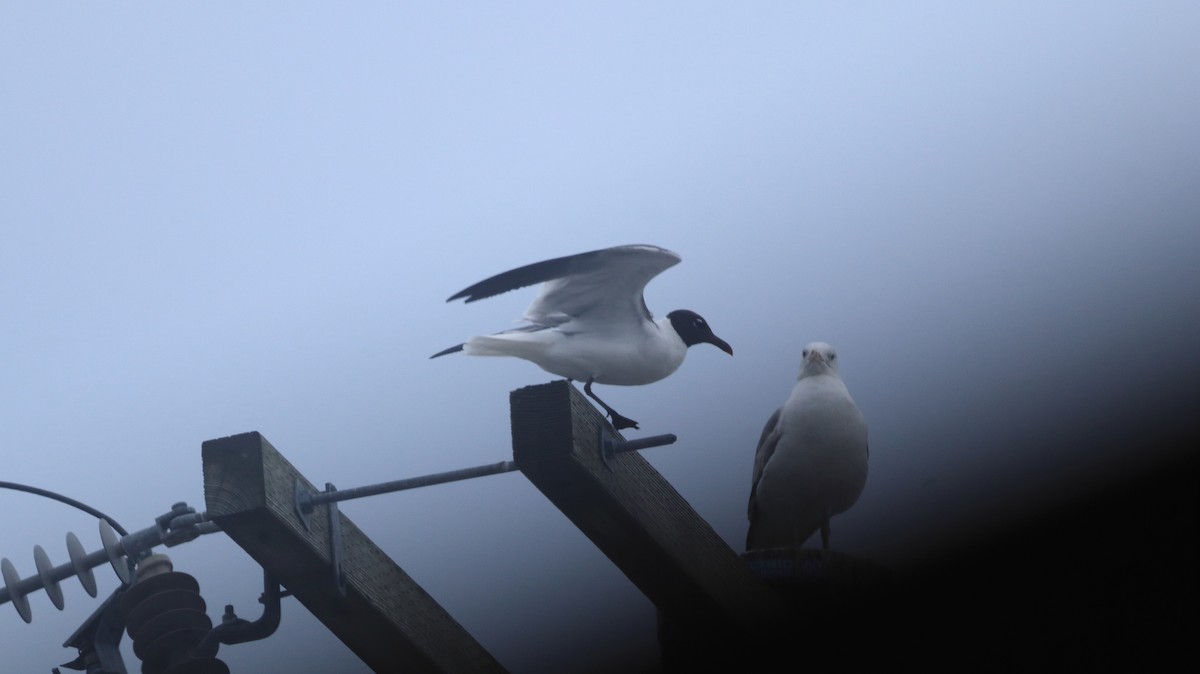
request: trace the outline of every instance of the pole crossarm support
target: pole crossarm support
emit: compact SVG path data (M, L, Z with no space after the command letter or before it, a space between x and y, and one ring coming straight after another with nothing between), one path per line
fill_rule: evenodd
M782 600L754 573L656 469L634 450L612 454L604 450L605 437L622 438L576 388L564 380L513 390L510 400L514 460L519 470L619 567L670 621L707 630L715 628L749 636L770 628L786 611Z
M337 515L342 535L341 565L346 593L340 595L331 575L330 525L326 513L330 505L319 505L307 529L296 513L296 480L312 493L317 490L259 433L252 432L204 442L202 446L205 497L208 515L265 570L271 574L375 672L501 672L505 670L478 642L344 514Z

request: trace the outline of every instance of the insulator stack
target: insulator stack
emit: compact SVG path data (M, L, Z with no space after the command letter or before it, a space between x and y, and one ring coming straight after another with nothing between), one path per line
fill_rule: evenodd
M124 583L129 580L129 567L121 540L106 521L100 520L100 532L104 548L87 554L76 535L67 533L66 542L70 562L55 567L41 546L34 546L34 557L37 574L27 578L21 578L13 564L6 558L0 560L0 573L4 583L0 588L0 604L11 601L23 620L28 624L33 618L27 594L35 590L44 589L54 606L60 610L64 607L63 594L58 582L75 575L91 597L97 595L97 586L91 569L108 561Z
M131 560L135 560L158 545L172 546L192 540L200 535L220 530L201 513L197 513L184 502L173 504L171 511L157 518L153 526L120 537L107 520L99 519L99 530L103 548L89 553L85 551L78 538L72 533L67 533L67 546L70 562L55 567L41 546L35 546L34 555L37 574L22 579L13 564L6 558L0 560L0 605L11 601L21 617L27 623L31 622L32 616L27 594L43 588L54 606L61 610L64 604L59 582L72 576L77 576L87 593L94 598L97 594L97 585L91 569L109 563L123 584L131 582Z
M138 579L121 597L120 608L133 644L133 652L143 663L142 674L229 674L229 668L215 656L219 647L219 642L210 639L202 652L195 651L212 629L212 622L205 612L206 604L200 595L197 581L189 574L173 571L169 561L165 556L155 555L139 564Z

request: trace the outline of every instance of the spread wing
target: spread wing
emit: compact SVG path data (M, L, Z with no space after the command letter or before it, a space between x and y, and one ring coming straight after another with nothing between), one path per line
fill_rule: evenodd
M609 324L636 322L653 318L643 300L643 289L652 278L682 260L678 254L659 247L647 245L630 245L608 248L534 263L490 277L451 296L447 301L462 299L471 302L537 283L545 284L525 313L525 319L537 325L550 326L581 318L602 320Z

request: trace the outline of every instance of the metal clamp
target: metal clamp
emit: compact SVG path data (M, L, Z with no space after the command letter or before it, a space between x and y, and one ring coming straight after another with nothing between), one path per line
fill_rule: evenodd
M327 505L329 550L333 579L333 585L339 597L345 597L345 580L342 570L342 542L340 518L337 502L345 499L337 498L338 491L332 483L327 482L324 492L316 492L307 488L301 478L296 478L294 485L294 509L301 523L306 531L311 531L311 515L316 505Z

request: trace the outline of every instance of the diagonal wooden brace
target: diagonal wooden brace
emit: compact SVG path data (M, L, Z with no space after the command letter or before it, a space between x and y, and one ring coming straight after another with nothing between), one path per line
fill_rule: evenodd
M375 672L503 672L503 668L480 644L344 514L337 514L342 550L341 568L346 590L342 596L333 582L330 527L325 511L312 519L307 529L296 512L295 499L297 479L311 492L314 487L257 431L204 442L202 448L205 496L208 515L240 546L283 585Z

